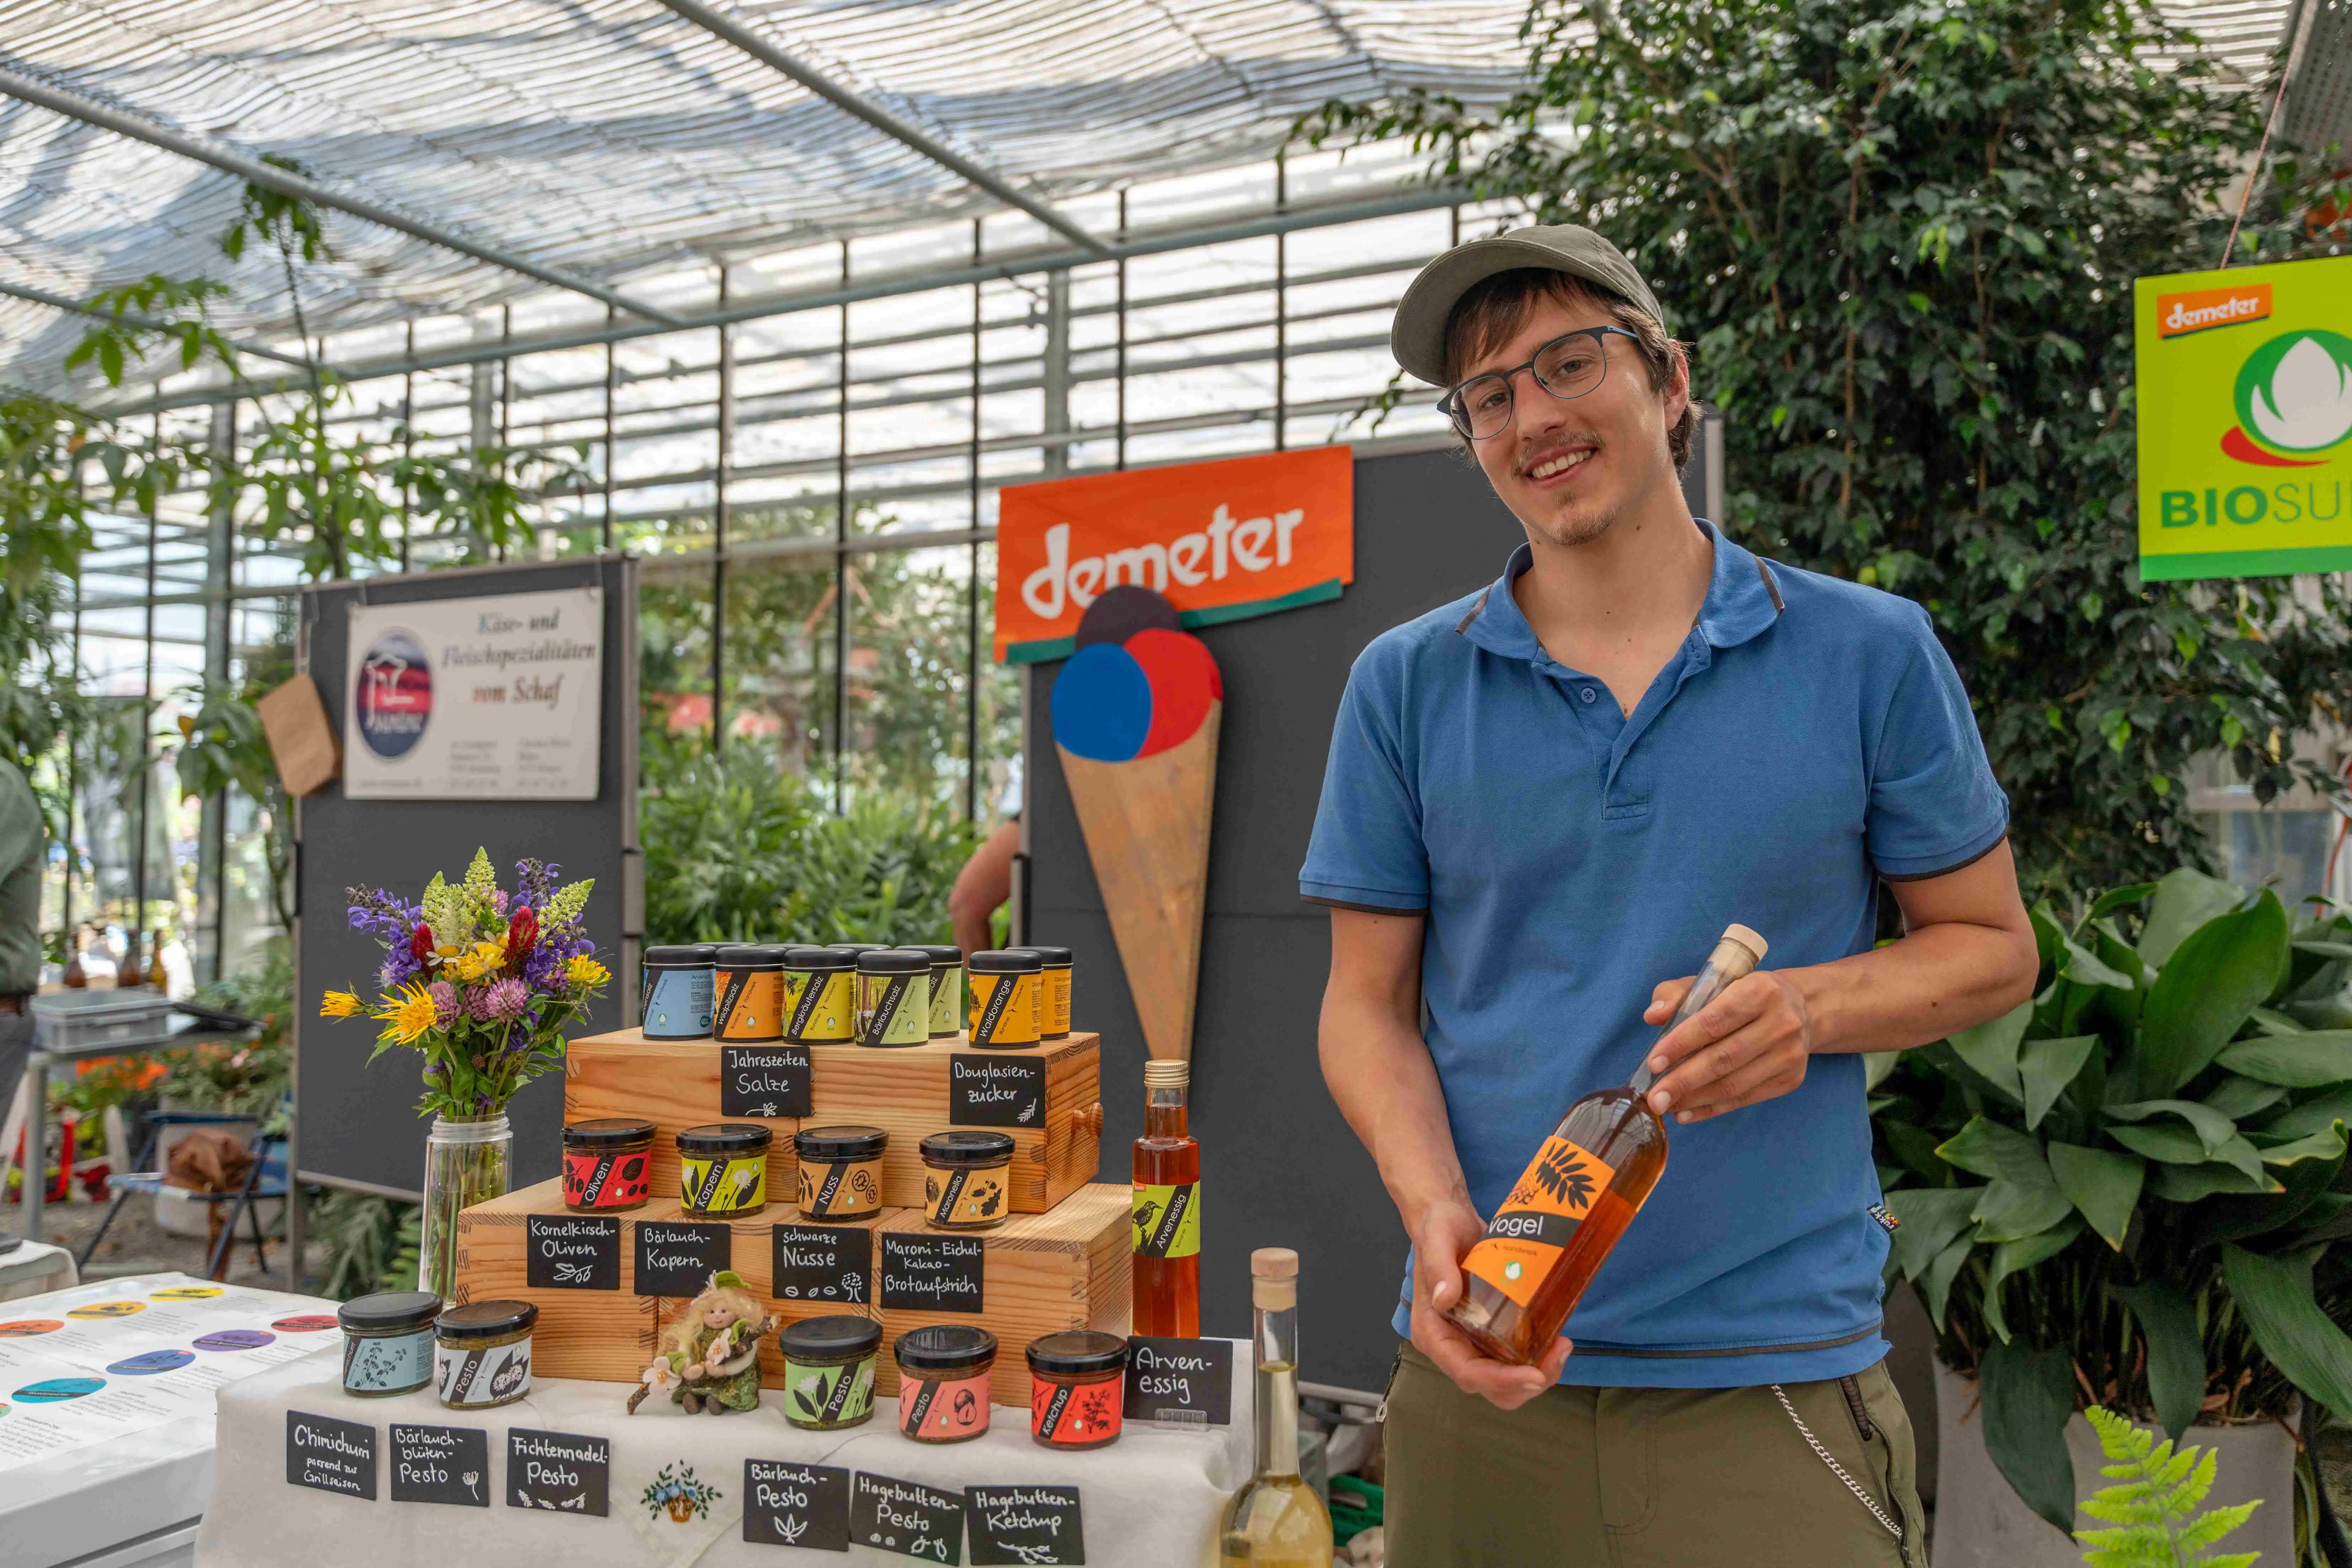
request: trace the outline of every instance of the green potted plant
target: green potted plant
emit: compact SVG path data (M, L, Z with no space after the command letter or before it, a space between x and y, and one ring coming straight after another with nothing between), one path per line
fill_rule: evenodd
M2247 1438L2221 1466L2245 1495L2272 1501L2250 1531L2282 1566L2306 1561L2315 1497L2297 1484L2293 1422L2307 1403L2352 1417L2352 1341L2340 1326L2343 1271L2322 1266L2329 1246L2352 1237L2352 1177L2346 1173L2347 1123L2352 1121L2352 917L2331 912L2297 923L2270 890L2249 891L2187 869L2100 896L2071 928L2043 906L2033 911L2042 965L2035 996L2005 1016L1917 1050L1873 1058L1871 1104L1885 1202L1898 1221L1888 1268L1916 1289L1937 1334L1939 1415L1938 1563L2000 1561L2006 1568L2077 1562L2067 1537L2099 1447L2077 1411L2096 1404L2160 1426L2177 1441L2194 1424L2222 1448Z

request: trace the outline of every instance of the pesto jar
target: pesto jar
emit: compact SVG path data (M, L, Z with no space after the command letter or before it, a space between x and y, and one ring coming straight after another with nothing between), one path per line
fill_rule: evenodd
M784 1363L783 1409L787 1421L793 1426L814 1430L833 1430L862 1425L871 1418L877 1353L882 1335L881 1325L872 1318L841 1313L788 1323L780 1332L779 1346Z
M676 1144L679 1157L681 1202L688 1216L733 1218L756 1215L765 1206L767 1158L772 1137L769 1127L754 1123L714 1123L684 1130L677 1134Z
M534 1303L512 1300L478 1302L446 1308L436 1322L436 1383L440 1404L451 1409L478 1410L507 1405L522 1398L530 1392L532 1331L540 1311Z
M341 1304L337 1316L344 1335L342 1385L346 1393L360 1397L382 1397L412 1392L435 1382L435 1324L443 1306L440 1297L427 1290L373 1293Z

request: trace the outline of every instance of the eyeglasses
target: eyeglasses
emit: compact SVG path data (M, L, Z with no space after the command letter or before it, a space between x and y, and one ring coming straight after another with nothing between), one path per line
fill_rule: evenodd
M1510 425L1515 404L1514 379L1522 370L1529 373L1536 384L1557 399L1569 400L1591 393L1604 382L1609 363L1603 340L1613 335L1639 342L1638 334L1619 326L1600 326L1570 331L1542 345L1528 362L1507 371L1485 374L1463 382L1436 404L1465 438L1482 441L1499 434Z

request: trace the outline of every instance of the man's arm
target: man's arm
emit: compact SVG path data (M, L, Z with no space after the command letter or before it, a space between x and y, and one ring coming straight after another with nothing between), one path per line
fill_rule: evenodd
M1332 962L1320 1018L1319 1054L1326 1080L1342 1113L1373 1158L1413 1244L1412 1342L1461 1387L1510 1410L1554 1385L1570 1345L1560 1339L1538 1368L1516 1366L1484 1356L1441 1314L1462 1296L1460 1259L1484 1233L1485 1224L1471 1202L1452 1139L1442 1088L1421 1031L1419 981L1424 920L1420 914L1385 914L1336 908L1331 910Z
M1012 864L1020 844L1020 826L1016 819L1001 825L984 840L961 871L948 899L954 940L966 957L992 947L992 917L1010 898Z
M2035 939L2018 889L2011 854L2006 841L1970 864L1943 876L1890 883L1905 919L1906 935L1872 952L1811 967L1758 972L1745 977L1659 1044L1650 1066L1662 1075L1649 1098L1653 1110L1684 1122L1696 1121L1790 1092L1803 1082L1807 1062L1813 1054L1889 1051L1923 1045L2006 1013L2030 995L2040 967ZM1645 1018L1664 1025L1692 983L1688 977L1658 985Z

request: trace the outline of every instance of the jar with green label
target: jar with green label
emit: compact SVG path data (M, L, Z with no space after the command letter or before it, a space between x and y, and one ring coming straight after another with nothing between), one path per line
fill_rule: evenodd
M855 1037L856 954L817 946L795 946L786 949L783 963L784 1005L783 1039L794 1043L847 1043Z
M930 962L928 955L914 949L873 949L857 956L857 1041L867 1047L899 1047L923 1044L929 1039Z
M964 1027L963 994L963 956L961 949L951 944L920 946L915 950L924 952L930 961L930 1002L929 1033L930 1038L955 1038Z
M783 1410L788 1422L798 1428L829 1431L861 1425L871 1418L877 1353L882 1336L881 1324L868 1317L843 1314L807 1319L785 1325L778 1340L784 1364Z
M697 1217L741 1217L758 1214L766 1203L767 1158L772 1140L771 1129L757 1123L714 1123L680 1131L675 1141L680 1162L680 1197L686 1215Z

